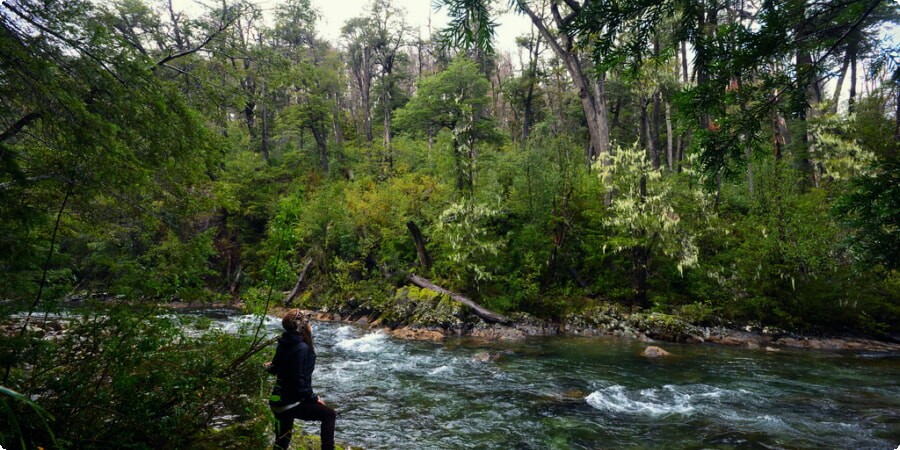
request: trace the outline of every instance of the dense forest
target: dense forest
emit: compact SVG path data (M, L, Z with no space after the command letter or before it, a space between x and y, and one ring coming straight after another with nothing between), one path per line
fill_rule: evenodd
M853 333L890 339L900 327L900 51L885 32L900 20L898 4L879 0L815 1L689 0L437 1L453 20L427 38L407 25L404 10L390 0L373 0L370 9L343 24L340 42L328 42L317 34L317 13L307 0L284 0L268 11L248 0L209 5L202 14L188 15L169 0L63 1L3 0L0 16L0 293L4 317L28 317L4 329L1 398L9 425L0 435L28 447L53 441L60 447L183 447L196 442L223 407L260 415L264 405L236 394L264 376L248 364L265 343L259 333L241 337L215 335L188 341L155 308L168 302L238 303L257 313L286 302L322 311L361 306L376 314L387 309L414 273L491 310L555 320L608 304L684 317L694 323L756 324L807 333ZM94 301L98 305L61 340L40 339L28 324L31 316ZM522 14L534 25L514 52L500 52L491 45L496 16L504 12ZM265 420L244 424L264 430Z

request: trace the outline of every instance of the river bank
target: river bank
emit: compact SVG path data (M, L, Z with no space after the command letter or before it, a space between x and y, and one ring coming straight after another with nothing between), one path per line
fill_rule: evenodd
M365 327L381 329L397 338L413 340L440 341L449 337L464 337L488 340L519 340L534 336L610 336L650 343L668 342L696 344L710 344L768 351L777 351L782 348L830 351L900 353L900 342L881 340L861 336L843 335L810 336L774 328L750 325L740 327L697 325L679 316L657 313L641 312L631 313L619 305L609 304L579 313L572 313L556 321L545 320L523 313L510 314L508 323L489 323L473 314L460 304L440 295L430 296L414 287L398 289L398 295L389 307L378 310L365 302L348 302L332 308L304 308L317 320L350 323ZM285 308L275 307L270 310L270 314L278 315Z
M523 313L511 313L508 324L489 323L469 312L465 307L440 296L422 299L421 292L411 292L416 288L402 288L398 301L392 302L390 308L378 311L363 303L348 302L336 307L317 308L304 305L299 305L318 321L349 323L372 329L381 329L391 336L408 340L439 341L451 337L464 337L476 339L514 341L536 336L583 336L594 337L609 336L649 343L668 343L710 344L778 352L779 348L856 352L900 353L900 342L850 335L810 336L773 328L748 325L739 327L696 325L679 316L665 314L641 312L632 313L617 305L607 305L583 312L570 314L556 321L545 320ZM51 338L65 332L66 320L59 317L36 315L29 320L28 331ZM169 302L161 305L167 308L182 310L201 309L245 309L242 303ZM13 321L0 326L0 335L11 335L20 330L21 322ZM278 317L285 309L282 305L269 308L269 313Z

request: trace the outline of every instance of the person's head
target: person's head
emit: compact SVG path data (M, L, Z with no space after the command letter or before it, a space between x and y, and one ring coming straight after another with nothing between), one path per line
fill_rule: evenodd
M298 309L294 308L287 311L282 318L282 325L285 331L289 333L300 335L303 340L309 345L310 349L313 349L313 342L310 324L309 321L309 315L302 312Z

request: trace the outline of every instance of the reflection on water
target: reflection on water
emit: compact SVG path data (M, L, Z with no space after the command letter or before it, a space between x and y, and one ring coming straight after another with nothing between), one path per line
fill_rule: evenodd
M647 360L638 356L645 345L634 341L596 338L537 338L515 343L483 342L455 338L440 344L397 340L381 332L333 323L313 323L318 359L313 388L339 412L337 434L340 441L369 448L451 449L456 448L578 449L617 448L801 448L894 449L900 442L900 360L894 357L789 351L775 353L697 345L664 344L675 356L662 360ZM230 331L255 328L259 321L246 315L213 320L216 325ZM280 332L280 320L268 317L263 324L270 336ZM307 426L310 433L319 427Z

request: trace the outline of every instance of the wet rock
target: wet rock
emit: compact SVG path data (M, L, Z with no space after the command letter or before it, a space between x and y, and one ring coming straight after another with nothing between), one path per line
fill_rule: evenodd
M719 330L708 335L707 342L729 346L740 346L752 348L759 348L772 342L772 337L742 331L735 331Z
M836 351L865 351L896 352L900 351L900 344L888 342L876 341L867 339L855 338L836 339L832 338L800 338L787 337L776 340L774 343L781 346L797 348Z
M481 352L476 354L471 358L475 361L484 363L491 362L498 360L500 356L498 353L490 352Z
M662 357L671 356L671 353L657 346L649 346L644 349L641 356L648 358L657 358Z
M427 341L441 341L445 336L442 331L434 329L427 329L404 327L398 329L390 330L389 334L395 337L403 339Z
M705 342L705 338L701 336L695 336L691 335L693 336L688 336L685 341L686 343L697 344L703 343Z
M558 335L562 332L560 325L538 319L526 313L515 313L510 316L513 323L513 327L521 331L528 336L543 336Z
M778 352L782 351L780 349L769 346L768 346L764 349L768 352Z
M583 401L583 399L589 395L589 393L578 389L573 389L562 393L561 397L565 400L576 401Z
M526 337L525 333L521 330L511 327L499 325L479 325L473 328L469 334L469 335L473 337L491 340L519 340Z

